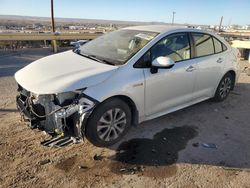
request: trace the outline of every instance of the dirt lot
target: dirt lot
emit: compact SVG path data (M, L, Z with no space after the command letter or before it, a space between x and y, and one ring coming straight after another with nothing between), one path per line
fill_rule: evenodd
M0 187L121 187L250 187L250 110L250 77L243 71L238 84L227 100L221 103L215 103L207 101L168 115L152 120L131 128L128 134L121 142L110 148L96 148L86 140L82 143L61 148L49 148L39 144L47 137L44 133L30 129L21 121L18 113L15 108L15 92L16 86L13 77L14 72L32 61L50 53L45 50L31 50L23 52L0 56L0 161ZM203 144L210 144L208 148ZM242 63L242 69L246 65Z

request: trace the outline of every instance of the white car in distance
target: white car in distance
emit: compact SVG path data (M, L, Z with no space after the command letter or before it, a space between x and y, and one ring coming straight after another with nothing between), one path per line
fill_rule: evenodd
M73 46L74 49L80 48L80 47L90 41L88 40L77 40L79 41L74 41L70 42L70 45Z
M216 101L222 101L226 99L236 83L239 76L239 65L237 61L237 50L232 48L225 40L213 33L195 29L173 27L162 25L155 25L151 26L139 26L126 28L103 35L89 42L77 49L45 57L30 64L16 73L15 78L18 84L17 106L25 120L29 122L30 126L42 129L49 133L66 134L70 132L77 138L87 137L90 142L97 146L109 146L119 141L126 133L130 126L158 117L208 99L212 98Z

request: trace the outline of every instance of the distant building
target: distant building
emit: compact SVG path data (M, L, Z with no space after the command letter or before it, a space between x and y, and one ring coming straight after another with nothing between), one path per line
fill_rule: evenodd
M250 29L250 27L247 25L243 26L242 25L241 29L246 30Z
M214 25L210 25L209 27L210 29L214 29L216 27Z
M0 30L6 30L6 26L0 26Z
M233 41L232 42L232 46L236 48L240 51L241 57L245 59L243 60L248 60L250 64L250 40L246 41L235 40Z
M72 30L82 30L86 28L83 26L69 26L69 29Z

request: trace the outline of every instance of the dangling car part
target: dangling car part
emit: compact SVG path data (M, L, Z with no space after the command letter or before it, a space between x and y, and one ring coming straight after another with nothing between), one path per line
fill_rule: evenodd
M16 98L17 106L21 114L23 119L27 122L31 128L38 128L52 135L60 135L64 137L66 133L68 137L73 137L77 139L83 138L84 126L87 118L98 102L82 93L83 90L81 91L70 92L57 94L37 95L30 92L26 90L19 85L18 88L19 94Z

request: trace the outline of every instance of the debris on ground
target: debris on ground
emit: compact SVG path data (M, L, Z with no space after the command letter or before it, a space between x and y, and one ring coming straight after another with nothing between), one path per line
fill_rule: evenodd
M104 157L100 155L96 155L98 154L94 155L93 159L96 160L102 160Z
M154 149L151 150L152 153L156 153L156 150Z
M51 162L50 159L44 159L46 160L39 161L39 165L43 165L47 164Z
M119 171L123 173L127 173L132 175L138 173L146 171L145 170L144 166L140 165L142 166L128 167L124 167L119 170Z
M199 143L193 143L192 146L195 147L199 147Z
M77 167L80 169L88 169L88 167L87 166L83 166L81 165Z
M202 145L204 148L217 149L217 148L216 144L210 143L203 143Z

